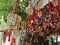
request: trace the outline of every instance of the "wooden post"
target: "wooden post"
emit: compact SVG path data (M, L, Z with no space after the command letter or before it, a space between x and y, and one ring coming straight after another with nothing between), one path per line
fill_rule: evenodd
M12 11L13 14L16 14L16 6L18 6L18 0L14 0Z

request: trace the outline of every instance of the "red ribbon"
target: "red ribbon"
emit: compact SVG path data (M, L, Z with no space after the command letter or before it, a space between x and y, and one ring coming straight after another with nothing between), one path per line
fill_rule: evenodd
M11 32L12 31L8 32L8 41L10 41Z

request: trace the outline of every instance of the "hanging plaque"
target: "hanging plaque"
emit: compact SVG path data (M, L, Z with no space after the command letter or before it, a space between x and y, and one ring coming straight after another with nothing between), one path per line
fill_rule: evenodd
M26 9L26 13L29 15L32 15L33 13L33 8L31 6Z
M10 13L7 18L7 21L8 25L12 24L10 25L15 25L16 20L17 16L17 14L14 14Z

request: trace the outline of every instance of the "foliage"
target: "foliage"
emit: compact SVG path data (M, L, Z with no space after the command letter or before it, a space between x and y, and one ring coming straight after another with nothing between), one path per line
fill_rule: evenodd
M4 17L4 21L6 21L7 16L11 11L12 5L14 1L15 0L0 0L0 19L2 15Z
M8 14L12 11L12 8L14 0L0 0L0 19L2 15L3 17L4 15L4 21L8 20L7 19ZM26 2L25 4L24 0L19 0L19 5L20 6L16 7L17 14L21 16L22 17L22 21L26 21L28 16L25 11L26 6Z
M16 8L17 14L21 16L22 17L22 21L26 21L28 16L25 11L26 9L26 3L23 1L19 1L19 6Z

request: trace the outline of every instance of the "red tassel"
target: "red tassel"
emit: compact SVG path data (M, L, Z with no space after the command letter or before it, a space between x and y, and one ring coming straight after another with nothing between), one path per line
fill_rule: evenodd
M10 41L10 36L8 36L8 41Z
M12 31L8 32L8 41L10 41L11 32Z
M12 38L12 40L11 45L13 45L15 42L15 38Z
M34 9L34 13L32 14L37 14L38 13L38 9Z
M32 16L31 14L30 17L28 19L28 24L31 24L31 20L35 19L34 18L33 14Z
M50 0L48 0L48 6L50 10L51 5L50 4Z

